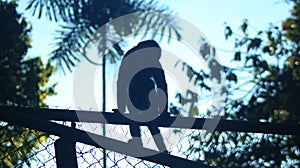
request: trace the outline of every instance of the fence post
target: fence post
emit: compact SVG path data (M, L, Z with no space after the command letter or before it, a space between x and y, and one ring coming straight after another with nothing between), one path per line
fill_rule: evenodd
M72 140L69 139L65 137L62 137L60 138L54 142L55 151L57 168L67 168L65 167L72 168L77 168L78 166L76 154L76 141Z

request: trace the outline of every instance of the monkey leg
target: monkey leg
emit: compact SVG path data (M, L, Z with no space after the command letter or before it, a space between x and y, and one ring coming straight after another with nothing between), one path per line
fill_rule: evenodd
M133 139L128 141L128 142L133 144L134 145L139 148L143 147L141 137L141 130L139 125L137 124L131 124L130 127L130 131L132 138Z
M158 127L153 125L149 125L148 127L153 137L157 147L160 152L167 152L167 150L163 140L163 138Z

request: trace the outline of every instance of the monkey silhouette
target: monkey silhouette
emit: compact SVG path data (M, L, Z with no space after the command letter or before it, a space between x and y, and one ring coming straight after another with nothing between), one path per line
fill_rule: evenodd
M167 85L164 71L159 61L161 54L161 49L157 42L153 40L147 40L139 43L125 54L120 65L117 84L117 96L118 112L124 113L127 107L129 114L136 123L130 125L130 131L132 138L129 142L141 147L142 147L141 132L139 122L147 122L147 125L154 139L159 151L166 151L166 147L159 129L154 122L150 122L159 117L167 115L168 104Z

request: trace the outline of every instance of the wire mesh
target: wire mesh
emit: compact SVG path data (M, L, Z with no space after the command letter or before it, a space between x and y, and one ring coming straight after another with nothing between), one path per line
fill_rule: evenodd
M166 146L170 154L179 157L190 160L195 160L206 163L208 157L217 158L223 155L228 161L228 156L232 159L223 164L230 165L234 167L241 166L236 163L236 156L244 154L251 149L251 145L271 144L278 147L294 137L291 135L285 135L237 132L220 132L216 131L212 133L208 131L188 129L160 128ZM0 121L0 167L57 167L56 163L54 142L60 138L56 136L47 134L26 128ZM103 149L77 142L76 145L76 152L78 167L104 167L104 161L108 167L114 168L123 167L168 167L141 159L128 156L124 154L107 150L103 158ZM105 137L123 142L127 142L132 138L129 130L129 126L125 125L105 124ZM96 134L103 135L104 125L100 123L92 123L76 122L76 129ZM151 134L147 127L142 127L142 131L143 147L154 150L158 150ZM296 155L299 155L299 147L293 146L278 152L295 152ZM256 166L264 164L263 161L246 159L248 165ZM293 165L299 163L299 157L292 160L289 157L289 161L280 165ZM70 122L56 121L51 121L61 125L72 127L74 124ZM283 156L288 154L281 153ZM260 154L264 154L263 150ZM166 164L169 161L165 160Z
M50 135L25 128L20 127L0 140L1 145L7 147L3 148L1 152L6 154L0 155L2 160L6 160L7 164L2 164L11 167L53 167L57 167L55 155L54 143L59 137L52 135ZM170 154L184 158L190 159L187 150L189 145L188 136L191 132L191 130L185 129L180 129L160 128L164 139L164 141ZM77 162L79 167L89 167L94 168L103 167L103 149L77 142L76 145L76 150ZM132 157L112 151L106 151L106 163L107 167L115 168L130 167L134 168L137 167L168 167L166 166ZM129 128L129 126L121 125L105 124L105 136L114 139L125 142L131 139ZM101 135L103 135L103 124L99 123L86 123L76 122L76 128L82 130L87 131ZM143 147L151 149L158 150L150 132L146 127L142 127L142 135ZM0 128L2 132L9 127L9 123L1 122ZM20 135L20 139L15 141L21 143L19 144L12 145L13 143L7 145L11 141ZM20 158L25 158L16 162L9 156L14 156L14 153L18 153L17 161ZM62 122L52 121L64 125L71 126L71 122ZM24 151L22 154L22 148L26 148L31 150L29 153ZM12 146L11 150L7 150L8 146ZM30 138L28 138L27 134L31 134Z

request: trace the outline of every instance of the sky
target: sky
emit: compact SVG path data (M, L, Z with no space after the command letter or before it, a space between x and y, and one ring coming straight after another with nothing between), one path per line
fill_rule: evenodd
M278 0L223 0L191 0L187 1L181 0L160 0L159 3L168 6L174 13L178 17L185 20L202 32L208 40L217 50L217 54L225 62L232 58L233 53L228 51L233 51L233 41L226 41L224 37L224 24L225 22L233 28L233 30L238 30L239 27L244 19L248 19L252 30L265 30L271 22L272 23L280 25L283 20L289 16L290 6L283 2ZM45 61L49 58L49 54L55 47L55 41L56 33L55 31L59 29L60 22L49 21L43 17L39 19L31 15L31 11L24 11L28 1L22 0L19 3L18 11L25 14L26 19L32 24L32 31L31 35L32 39L32 48L29 48L28 55L32 57L37 56L42 56ZM83 105L85 104L75 104L73 86L74 77L72 73L68 73L66 76L58 72L51 78L50 83L54 83L58 82L56 89L58 95L47 98L46 102L50 107L65 108L95 108ZM174 43L169 44L162 44L162 48L167 48L174 53L179 53L179 55L184 55L187 51L177 47L173 47ZM99 84L97 88L95 88L95 95L101 97L101 84L100 71L96 71L99 75L95 76L95 83ZM117 67L109 67L113 72L117 72ZM101 104L101 99L97 98L97 104ZM186 61L194 62L193 57ZM113 105L106 108L114 108ZM170 75L167 80L171 78Z

